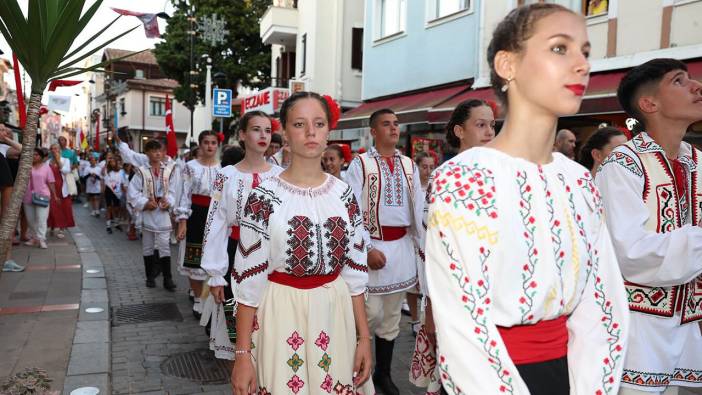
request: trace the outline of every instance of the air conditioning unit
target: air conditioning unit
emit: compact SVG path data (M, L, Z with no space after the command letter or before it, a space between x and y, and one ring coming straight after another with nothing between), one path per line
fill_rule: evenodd
M302 80L296 80L293 79L289 80L289 85L290 93L293 94L297 92L305 91L309 90L307 88L307 82Z

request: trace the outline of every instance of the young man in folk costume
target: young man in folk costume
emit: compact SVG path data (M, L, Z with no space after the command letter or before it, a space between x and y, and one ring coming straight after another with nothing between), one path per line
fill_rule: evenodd
M366 306L370 330L375 332L376 354L376 366L373 378L374 384L385 394L400 394L392 380L390 373L395 338L398 337L402 303L406 292L417 283L417 259L424 254L418 247L424 231L421 221L424 201L418 170L411 158L401 155L396 148L400 134L398 119L392 110L382 108L370 116L371 133L375 140L375 146L352 161L344 180L351 186L362 209L365 228L368 234L365 238L368 247L369 285Z
M641 132L628 142L616 148L604 162L596 179L604 200L607 220L627 290L631 315L631 332L620 394L678 394L678 386L702 387L702 337L699 324L702 317L702 229L699 225L702 218L702 153L682 140L690 125L702 119L702 84L690 78L684 63L673 59L655 59L630 70L620 83L618 97L623 109L638 121Z
M163 272L164 280L163 287L170 291L174 291L176 287L172 279L169 241L172 225L169 211L176 204L175 196L178 183L178 173L175 169L175 162L162 163L162 144L154 139L145 144L145 152L149 159L149 163L144 166L138 166L138 170L128 186L128 202L138 211L142 211L142 234L143 252L146 276L146 286L150 288L155 287L155 278L159 272Z

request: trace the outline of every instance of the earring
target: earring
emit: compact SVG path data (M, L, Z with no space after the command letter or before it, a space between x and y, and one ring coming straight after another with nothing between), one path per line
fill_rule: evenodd
M501 87L501 90L504 94L505 91L506 93L509 88L509 83L513 81L513 78L509 77L511 78L508 78L505 84Z

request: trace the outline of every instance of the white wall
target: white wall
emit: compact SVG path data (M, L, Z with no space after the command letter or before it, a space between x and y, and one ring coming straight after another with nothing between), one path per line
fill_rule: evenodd
M340 25L342 32L341 36L342 41L341 72L341 83L338 89L337 96L341 98L345 105L356 104L360 104L362 95L362 72L351 68L352 48L352 28L363 28L364 20L364 6L363 1L357 0L340 0L343 5L343 21Z
M702 43L702 0L674 6L671 24L671 35L670 40L671 46L676 46L693 45Z
M165 116L154 116L150 115L150 97L160 97L165 98L166 94L162 92L134 90L130 90L117 98L118 104L120 98L125 97L125 110L128 114L119 117L119 127L126 126L130 129L137 130L165 131ZM185 133L189 130L190 122L189 110L179 102L174 100L170 93L174 125L175 131L179 133ZM142 99L142 91L144 94ZM144 113L144 118L141 117Z
M617 56L632 54L659 49L660 47L662 12L662 8L663 4L662 0L619 0L619 5L617 13L618 18L617 37Z

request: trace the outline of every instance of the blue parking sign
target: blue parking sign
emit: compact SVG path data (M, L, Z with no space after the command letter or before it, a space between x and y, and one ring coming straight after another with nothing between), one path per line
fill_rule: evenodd
M215 88L213 91L213 104L212 115L215 117L232 117L232 89L223 89Z

